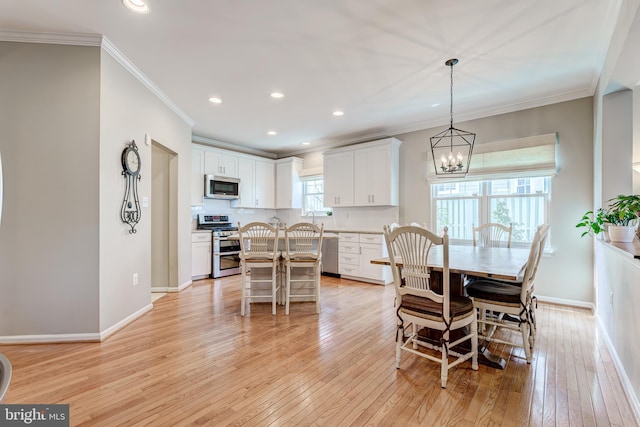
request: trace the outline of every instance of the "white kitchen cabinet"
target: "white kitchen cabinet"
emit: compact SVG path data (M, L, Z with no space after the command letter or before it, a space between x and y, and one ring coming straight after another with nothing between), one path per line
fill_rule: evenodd
M340 238L339 247L339 272L342 277L379 284L387 284L392 282L391 270L388 266L374 265L369 262L373 259L382 258L387 256L386 245L382 234L356 233L339 233Z
M354 154L353 150L324 154L324 205L327 207L346 207L354 205L354 166L353 164Z
M385 139L351 146L328 151L324 154L324 161L325 205L333 207L360 206L397 206L399 201L399 147L402 142L394 138Z
M212 262L212 239L211 232L192 232L192 279L206 278L211 274Z
M276 209L302 208L302 183L300 179L300 173L302 169L303 159L294 157L280 159L276 161Z
M267 160L261 160L255 159L255 190L256 208L271 209L275 209L275 165L273 161Z
M191 206L200 206L204 204L204 149L194 147L192 147L191 184Z
M206 174L238 178L238 163L239 159L238 156L226 151L219 150L205 149L205 156L204 165Z
M238 160L238 177L240 180L239 193L239 197L237 201L232 202L233 207L244 208L255 208L255 167L256 161L252 158L240 157Z
M354 206L397 206L399 201L398 195L399 183L398 175L399 159L399 149L400 141L393 138L389 138L363 148L354 151Z
M239 208L250 208L275 209L275 167L274 162L268 159L263 160L256 157L251 157L239 156L238 163L238 173L240 180L240 196L238 200L232 201L232 207Z

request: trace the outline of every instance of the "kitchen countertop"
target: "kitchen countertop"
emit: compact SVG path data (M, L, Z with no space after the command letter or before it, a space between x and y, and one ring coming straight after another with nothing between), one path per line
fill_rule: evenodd
M349 233L370 234L383 234L383 232L382 227L379 229L355 229L351 228L335 229L325 229L326 232L337 233Z

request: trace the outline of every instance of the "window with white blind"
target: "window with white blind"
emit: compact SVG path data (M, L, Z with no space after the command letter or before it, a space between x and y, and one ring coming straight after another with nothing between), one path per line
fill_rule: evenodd
M494 222L513 226L512 237L512 247L520 246L527 247L532 240L538 225L549 222L549 208L551 192L551 177L533 177L529 178L511 178L479 181L439 182L431 185L432 201L432 223L437 231L441 233L446 225L452 243L472 243L472 227L489 222Z
M303 209L306 215L311 212L323 215L332 209L324 207L323 202L324 185L323 176L310 176L301 178L303 191Z

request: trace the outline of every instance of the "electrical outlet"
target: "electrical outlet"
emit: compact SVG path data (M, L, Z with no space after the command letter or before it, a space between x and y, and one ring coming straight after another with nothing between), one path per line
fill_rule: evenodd
M132 280L133 287L134 286L138 285L138 273L133 273Z
M611 307L613 306L613 292L610 292L609 298L609 302Z

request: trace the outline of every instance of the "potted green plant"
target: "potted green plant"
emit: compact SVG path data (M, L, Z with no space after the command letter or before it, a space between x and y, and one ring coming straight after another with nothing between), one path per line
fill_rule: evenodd
M587 234L596 235L606 230L612 242L631 242L635 236L638 214L640 211L640 196L636 195L620 195L615 198L608 200L609 204L607 208L601 208L596 212L590 211L585 214L576 226L578 228L586 228L582 235L583 236Z

